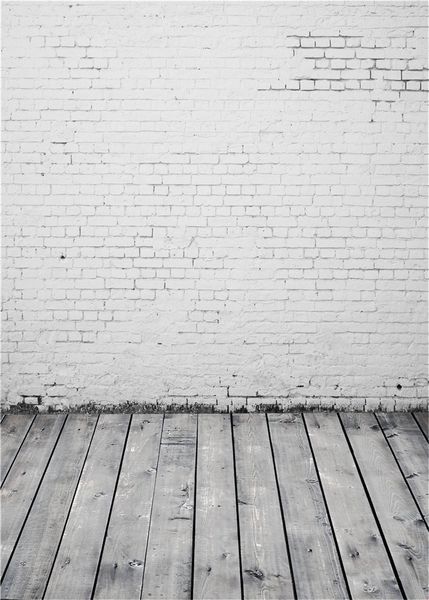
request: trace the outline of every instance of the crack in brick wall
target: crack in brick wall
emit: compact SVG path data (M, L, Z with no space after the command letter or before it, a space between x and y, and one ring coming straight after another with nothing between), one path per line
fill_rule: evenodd
M137 407L257 410L266 407L292 408L405 409L425 406L427 395L426 285L427 5L422 2L79 3L5 2L3 8L4 131L3 406L38 410Z

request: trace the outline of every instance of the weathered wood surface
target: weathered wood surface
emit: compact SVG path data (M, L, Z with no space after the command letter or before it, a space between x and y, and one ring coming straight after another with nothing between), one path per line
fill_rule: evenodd
M1 471L1 482L2 484L21 446L34 419L34 415L6 415L2 420L0 426L1 451L0 455Z
M293 585L273 463L266 420L264 415L251 414L235 415L233 417L233 430L236 466L237 492L241 546L243 589L245 599L281 599L285 600L294 598Z
M421 513L427 514L427 441L415 415L405 414L306 414L164 415L38 415L26 432L24 426L5 437L7 474L2 489L2 600L61 599L130 600L149 599L250 600L265 599L332 600L343 598L416 599L426 597L426 572L428 529ZM2 432L13 421L8 414L2 425Z
M150 529L142 594L142 598L178 600L191 598L192 576L194 496L197 431L197 416L189 414L169 414L165 415Z
M1 575L3 576L30 507L51 456L66 417L53 415L38 415L35 420L16 458L0 492L1 504Z
M421 411L422 412L417 412L413 413L416 420L424 434L427 440L429 441L429 413Z
M87 599L91 597L110 509L129 423L131 416L116 414L112 415L102 414L99 418L61 542L44 597L52 600L68 599L73 600Z
M69 415L50 462L10 563L1 587L1 598L37 599L42 598L58 546L60 542L67 516L80 475L96 422L97 416Z
M315 458L333 525L352 597L357 599L372 598L381 598L388 600L403 598L390 562L389 558L359 475L338 418L336 414L309 413L305 415L310 439L314 452Z
M411 490L419 508L427 524L429 523L429 479L428 475L429 445L417 424L411 415L407 413L379 413L377 417L401 470Z
M280 491L297 594L297 598L312 598L341 599L349 597L323 496L304 424L300 414L271 414L268 418Z
M229 415L213 414L201 414L198 418L198 459L196 493L196 505L193 594L195 598L204 599L232 600L241 599L241 583L235 489L235 483L232 441L231 420Z
M142 585L148 534L151 516L154 486L156 477L163 419L162 414L150 415L137 415L133 415L119 480L106 537L95 590L95 598L102 600L132 600L140 597Z
M406 596L415 600L428 598L428 562L427 529L383 434L373 414L367 413L350 413L341 417L354 452L357 461L383 532Z

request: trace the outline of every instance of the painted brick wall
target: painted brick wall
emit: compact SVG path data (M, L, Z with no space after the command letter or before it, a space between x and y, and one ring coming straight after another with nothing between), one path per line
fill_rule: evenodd
M427 38L425 2L267 3L29 3L3 3L4 91L4 326L3 405L34 404L41 410L93 403L98 406L138 403L215 405L219 408L263 405L401 409L424 405L427 397L425 267Z

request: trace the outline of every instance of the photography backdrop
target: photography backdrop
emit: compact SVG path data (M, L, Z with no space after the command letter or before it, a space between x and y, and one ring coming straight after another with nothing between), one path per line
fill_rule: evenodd
M3 406L36 405L41 410L89 405L95 407L214 405L218 410L277 406L405 409L424 406L427 399L425 267L427 28L426 2L78 2L7 2L3 4L4 145L3 272L4 323Z

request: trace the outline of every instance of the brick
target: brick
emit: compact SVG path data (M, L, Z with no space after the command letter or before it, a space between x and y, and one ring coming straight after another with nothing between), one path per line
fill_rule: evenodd
M402 80L406 81L411 80L427 80L428 76L428 71L426 70L406 70L402 72Z
M71 20L68 4L11 2L4 13L3 58L4 80L4 323L3 403L6 407L23 399L41 410L89 400L102 407L108 399L158 401L167 408L179 395L232 410L246 401L254 409L260 392L274 403L294 389L287 406L374 408L395 406L392 397L399 379L410 407L424 406L426 364L426 191L425 171L427 63L423 22L426 6L407 3L206 3L157 3L155 11L145 3L88 2L72 10L80 17Z

